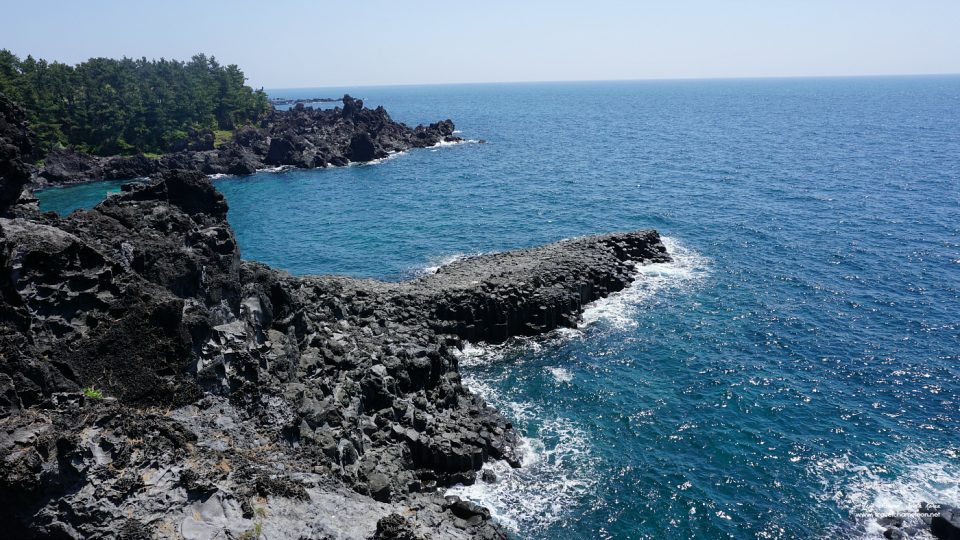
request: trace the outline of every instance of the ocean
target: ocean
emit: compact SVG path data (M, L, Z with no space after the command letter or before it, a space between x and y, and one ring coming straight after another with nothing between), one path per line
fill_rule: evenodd
M675 261L640 267L634 287L589 306L579 327L493 347L475 343L462 352L464 382L511 418L525 439L524 468L490 464L499 481L449 490L487 506L517 538L557 540L591 538L880 538L875 516L916 511L921 501L960 504L960 76L501 84L274 90L272 96L295 98L351 94L409 124L452 118L466 143L405 152L375 164L217 179L244 256L301 274L335 273L392 280L409 278L465 255L530 246L586 234L656 227ZM39 193L43 209L65 212L94 204L119 183L97 183Z

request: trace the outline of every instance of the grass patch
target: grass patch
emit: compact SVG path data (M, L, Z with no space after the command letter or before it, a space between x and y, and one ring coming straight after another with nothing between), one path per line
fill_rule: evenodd
M151 152L143 152L143 155L148 158L155 159L161 158L163 154Z
M214 138L214 147L216 148L224 144L233 140L233 131L227 130L213 130Z
M83 389L82 392L85 397L95 399L103 399L104 395L102 391L98 390L92 386Z

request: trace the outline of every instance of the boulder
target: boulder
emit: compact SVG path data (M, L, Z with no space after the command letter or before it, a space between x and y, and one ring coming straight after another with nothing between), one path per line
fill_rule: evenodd
M58 185L84 182L103 178L103 170L99 159L88 154L77 152L70 148L55 149L48 153L45 159L44 164L40 171L40 176L52 184Z
M353 119L363 108L363 101L359 99L356 99L346 94L342 97L343 109L342 116L346 119Z
M373 540L422 540L425 538L416 532L412 524L407 521L404 517L397 513L393 513L378 520Z
M103 160L101 167L102 169L102 177L106 179L120 180L124 180L149 177L159 171L159 162L155 159L149 158L141 154L134 156L117 156Z
M349 160L356 162L367 162L375 159L377 155L374 143L369 133L364 132L353 136L350 142L350 147Z
M938 504L930 505L923 503L920 508L921 514L936 514L931 517L924 518L924 521L929 525L931 534L936 538L940 540L960 540L960 508L951 505L943 504Z
M270 140L270 146L264 161L267 165L292 165L299 162L303 159L302 153L294 141L292 136L286 135L274 137Z

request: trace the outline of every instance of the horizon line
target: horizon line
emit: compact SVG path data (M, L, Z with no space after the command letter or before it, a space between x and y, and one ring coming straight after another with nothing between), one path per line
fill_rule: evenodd
M428 83L389 83L367 84L350 84L307 86L274 87L260 86L263 90L296 90L322 88L371 88L394 87L439 86L474 85L540 84L559 83L635 82L710 81L808 79L886 78L929 77L943 77L960 76L960 72L942 72L938 73L891 73L840 75L798 75L764 76L678 77L626 78L618 79L555 79L533 80L495 81L432 82Z

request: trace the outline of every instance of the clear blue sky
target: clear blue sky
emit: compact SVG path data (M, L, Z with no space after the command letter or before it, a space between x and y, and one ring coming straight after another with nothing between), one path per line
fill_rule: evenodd
M944 73L960 73L960 0L548 0L400 1L396 0L322 1L172 0L160 2L98 1L0 0L4 21L0 46L16 53L72 63L94 56L186 59L198 51L213 55L223 63L238 63L252 84L269 88L391 84L520 81Z

